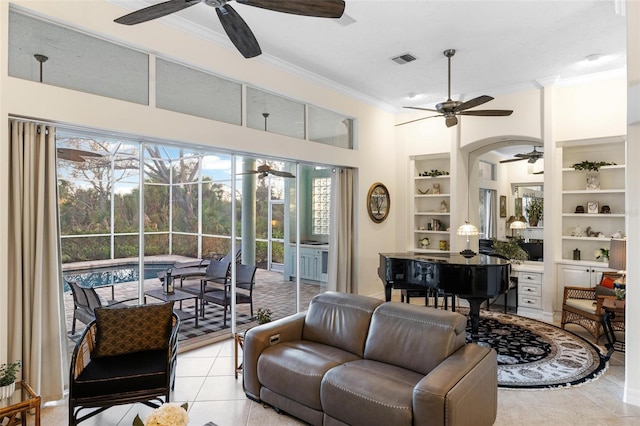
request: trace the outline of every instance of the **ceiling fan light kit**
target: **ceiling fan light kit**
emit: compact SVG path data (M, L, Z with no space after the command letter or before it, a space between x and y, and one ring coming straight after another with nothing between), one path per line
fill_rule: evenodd
M416 107L404 107L406 108L439 113L440 114L421 118L397 124L399 126L434 117L445 117L445 123L448 128L458 124L458 115L479 116L508 116L512 114L513 110L478 110L470 111L468 110L493 100L494 98L490 96L484 95L477 97L465 102L451 100L451 59L456 53L455 49L446 49L443 53L448 60L448 97L446 101L437 104L435 109Z
M238 51L246 58L258 57L262 52L258 42L248 25L229 3L230 0L170 0L135 11L114 20L114 22L125 25L134 25L163 17L180 11L202 2L215 9L223 28ZM344 14L345 4L344 0L235 0L239 3L273 11L297 15L324 18L339 18Z

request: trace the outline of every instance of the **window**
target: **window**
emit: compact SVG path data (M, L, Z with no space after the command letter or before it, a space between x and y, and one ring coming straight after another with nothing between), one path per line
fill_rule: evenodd
M317 177L313 179L312 196L312 210L313 220L312 233L315 235L329 235L330 228L330 209L331 197L330 193L331 185L331 179L327 177Z

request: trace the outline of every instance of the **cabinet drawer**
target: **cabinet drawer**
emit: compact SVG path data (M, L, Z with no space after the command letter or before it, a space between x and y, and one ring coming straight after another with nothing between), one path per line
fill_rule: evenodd
M528 297L541 297L541 285L537 284L531 284L527 283L521 284L519 282L518 287L519 291L518 292L521 296Z
M541 298L527 295L520 294L518 304L519 308L521 307L525 307L541 309Z
M519 283L525 284L530 283L542 284L542 274L536 273L524 272L520 272L519 275Z

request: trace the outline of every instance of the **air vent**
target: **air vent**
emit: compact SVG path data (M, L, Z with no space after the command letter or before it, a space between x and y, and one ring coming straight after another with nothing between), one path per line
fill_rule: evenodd
M391 60L399 64L405 64L413 61L417 59L412 55L408 53L406 53L401 55L391 58Z

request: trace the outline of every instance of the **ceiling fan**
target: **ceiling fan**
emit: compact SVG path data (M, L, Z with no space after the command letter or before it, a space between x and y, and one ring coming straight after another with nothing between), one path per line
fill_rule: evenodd
M485 95L477 97L465 102L451 100L451 59L455 54L455 49L448 49L443 52L444 56L448 58L448 97L447 101L437 104L435 109L416 107L404 107L407 108L440 113L441 114L413 120L397 124L398 126L430 118L444 116L446 120L445 122L447 127L451 127L458 124L457 115L482 116L508 116L512 114L513 110L484 110L466 111L472 108L481 105L494 99L493 97Z
M63 160L71 161L76 162L85 162L87 158L100 158L104 156L103 154L77 149L69 148L57 148L57 158Z
M266 164L257 167L257 170L249 170L238 174L258 174L258 178L262 179L270 175L287 178L295 178L295 176L289 172L276 170L270 166Z
M505 163L526 160L531 164L535 163L539 159L543 158L543 152L537 150L534 145L533 151L526 153L519 153L514 155L515 158L500 161L500 163Z
M195 5L201 2L215 8L220 21L229 38L244 57L249 58L255 57L261 54L261 49L252 31L240 15L228 4L228 0L170 0L135 11L114 20L117 24L134 25L169 15ZM342 0L235 0L239 3L274 11L298 15L326 18L340 18L344 11L346 3Z

